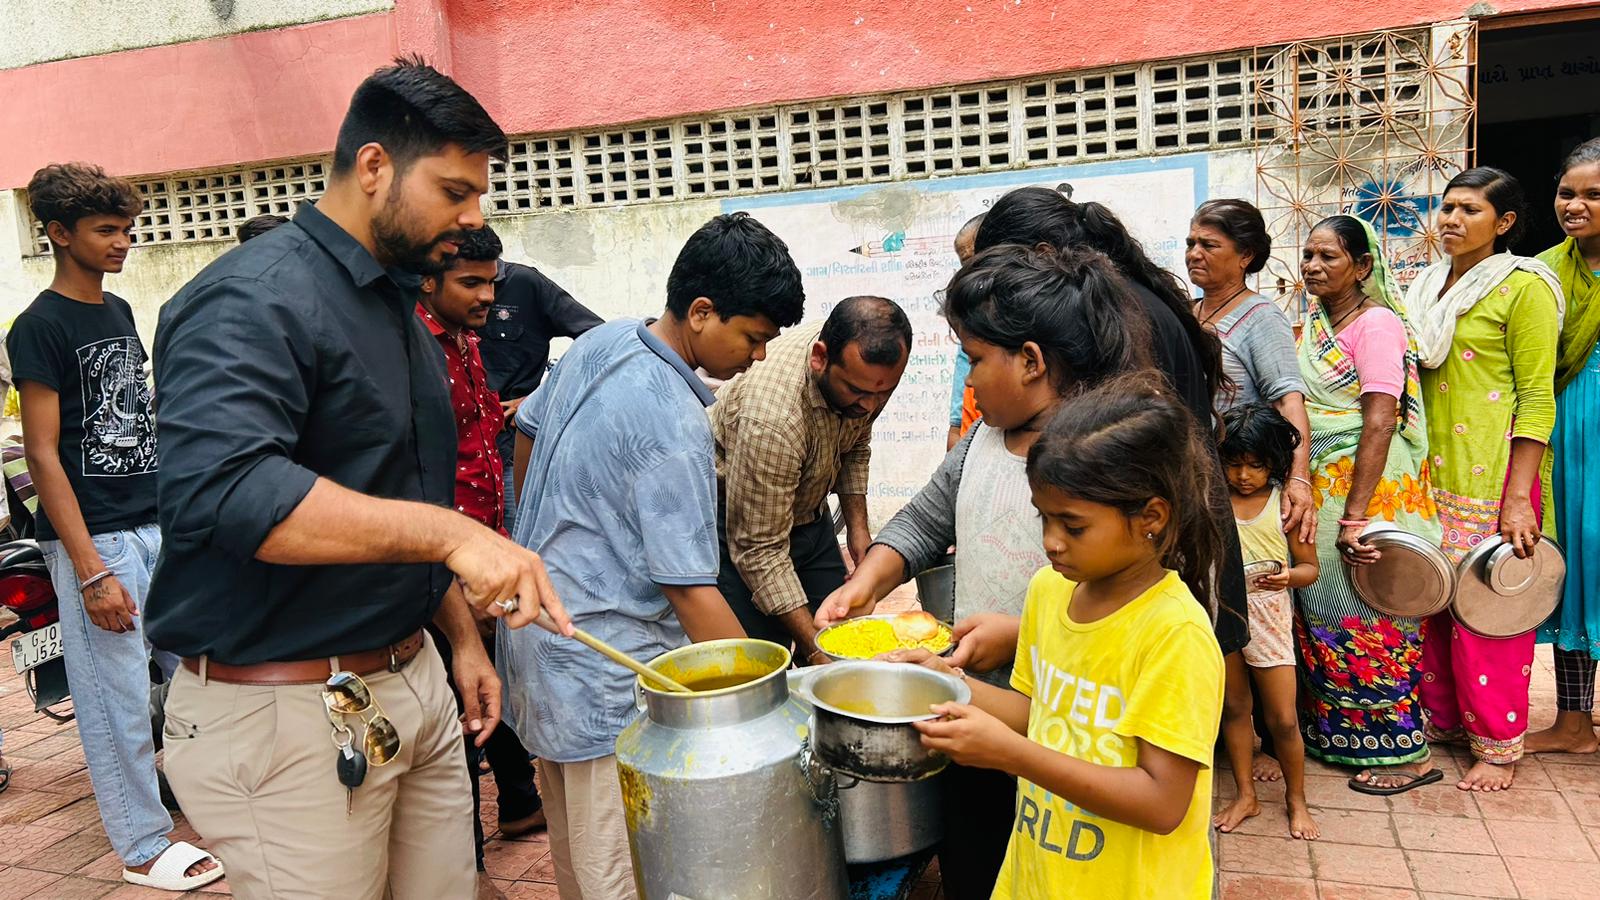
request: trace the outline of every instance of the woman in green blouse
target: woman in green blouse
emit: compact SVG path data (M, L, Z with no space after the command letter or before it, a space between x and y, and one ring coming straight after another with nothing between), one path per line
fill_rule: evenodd
M1407 292L1422 363L1432 485L1446 554L1455 562L1482 541L1498 534L1523 557L1554 524L1547 446L1555 421L1554 372L1561 321L1560 286L1546 265L1507 251L1523 224L1524 194L1516 179L1502 170L1482 166L1459 173L1445 188L1438 216L1441 245L1450 258L1427 269ZM1535 634L1505 639L1484 638L1458 626L1448 611L1429 618L1424 628L1422 698L1429 742L1467 740L1477 761L1457 786L1464 790L1498 791L1510 787L1526 730Z

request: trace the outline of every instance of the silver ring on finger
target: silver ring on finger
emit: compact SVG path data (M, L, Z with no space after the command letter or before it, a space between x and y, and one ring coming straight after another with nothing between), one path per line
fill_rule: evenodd
M507 613L516 611L519 607L519 600L515 597L494 601L493 605Z

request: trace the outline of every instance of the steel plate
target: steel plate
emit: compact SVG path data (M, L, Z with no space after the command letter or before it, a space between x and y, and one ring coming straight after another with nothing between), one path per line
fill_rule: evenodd
M1387 524L1367 529L1363 539L1378 547L1382 555L1376 563L1363 566L1346 566L1356 593L1367 606L1383 614L1408 618L1419 618L1436 614L1449 606L1456 589L1456 572L1441 549L1431 541Z

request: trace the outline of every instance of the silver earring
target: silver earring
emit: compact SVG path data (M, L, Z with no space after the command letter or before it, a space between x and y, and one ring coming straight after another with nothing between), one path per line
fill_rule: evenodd
M1157 538L1153 532L1147 532L1147 540L1153 541Z

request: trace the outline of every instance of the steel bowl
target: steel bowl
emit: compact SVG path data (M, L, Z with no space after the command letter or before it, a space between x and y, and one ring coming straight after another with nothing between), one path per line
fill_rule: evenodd
M1280 574L1284 569L1284 564L1278 560L1258 560L1246 563L1244 567L1244 573L1248 589L1252 591L1258 590L1255 585L1256 578Z
M856 661L860 658L840 656L832 653L821 647L822 636L851 622L872 620L892 622L899 614L873 614L845 619L827 626L819 631L816 640L819 650L832 661L836 662L847 661ZM953 625L940 618L940 624L951 631L952 639L948 647L936 654L940 656L948 656L953 653L956 646L953 633Z
M873 661L845 661L815 668L798 682L797 691L813 708L810 739L814 751L825 764L841 773L869 781L900 782L923 780L943 770L950 760L943 754L924 747L913 723L938 718L929 707L944 702L970 703L971 690L961 679L916 665Z

